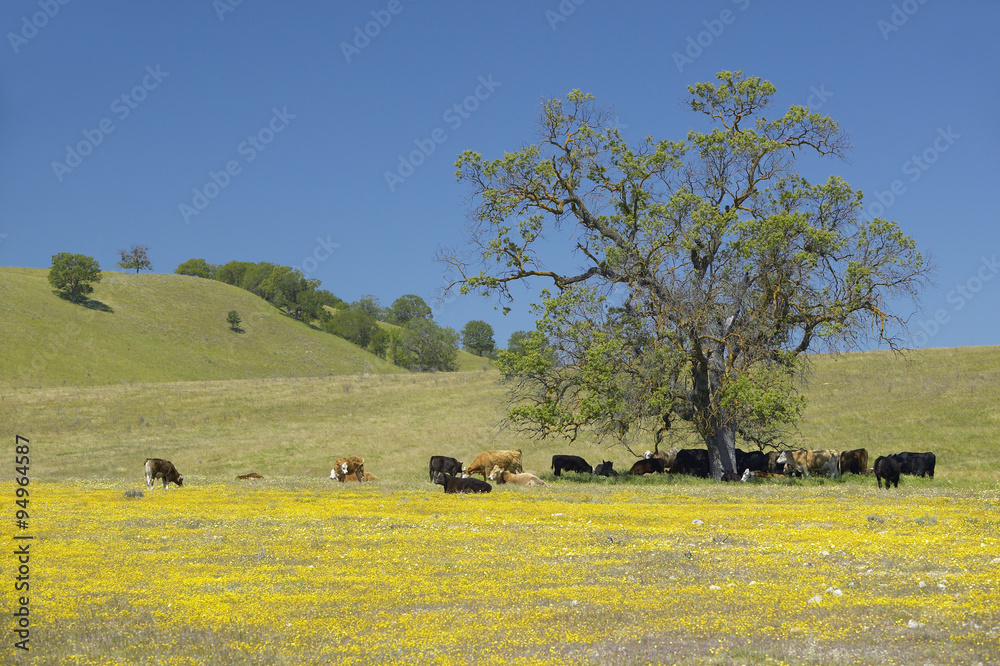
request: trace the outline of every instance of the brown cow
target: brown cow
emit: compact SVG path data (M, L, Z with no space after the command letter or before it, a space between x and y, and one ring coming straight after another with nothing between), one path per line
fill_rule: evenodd
M363 482L371 482L380 480L373 474L365 471L363 478ZM343 478L343 482L359 482L359 480L355 474L348 474Z
M179 473L171 462L165 459L153 458L144 460L145 475L148 488L152 488L154 480L162 477L164 490L167 490L169 482L173 482L182 487L184 477Z
M533 474L525 472L516 474L502 469L495 465L488 478L491 481L495 481L498 485L509 484L527 486L545 486L548 484Z
M331 471L330 479L334 479L343 482L348 474L355 475L358 481L364 480L364 458L357 456L351 456L338 459Z
M841 474L851 473L860 474L858 475L867 473L868 467L868 453L866 449L860 448L841 453L840 460L840 468Z
M242 480L252 480L265 478L263 476L255 472L253 472L243 475L238 475L235 479Z
M521 450L496 450L482 452L476 456L472 463L462 469L463 475L482 474L484 482L490 470L497 466L514 473L521 473L523 469L521 463Z
M775 462L780 465L787 465L786 470L808 477L811 473L824 473L831 477L840 477L840 452L832 449L824 450L800 450L781 451Z

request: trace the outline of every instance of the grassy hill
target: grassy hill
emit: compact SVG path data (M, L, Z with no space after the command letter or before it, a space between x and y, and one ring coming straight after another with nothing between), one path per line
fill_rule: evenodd
M47 281L48 270L0 267L0 386L8 387L110 384L114 383L337 375L352 373L396 373L402 370L343 340L290 319L262 299L233 286L189 276L105 272L88 305L74 304L57 296ZM235 310L242 316L241 334L230 330L225 318L229 310Z
M480 371L489 369L495 367L494 363L491 359L480 357L460 348L458 351L456 359L459 371ZM400 326L381 321L377 323L381 328L388 331L401 330Z

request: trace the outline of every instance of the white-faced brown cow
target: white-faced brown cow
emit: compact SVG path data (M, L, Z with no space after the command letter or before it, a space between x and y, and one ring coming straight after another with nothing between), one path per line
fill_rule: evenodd
M494 467L489 475L488 480L496 482L498 485L505 484L528 486L546 486L547 484L535 475L527 472L517 473L509 472L498 466Z
M144 460L144 465L147 487L152 489L154 480L158 478L162 478L164 490L166 490L169 482L176 483L179 487L183 485L183 475L179 473L171 462L165 459L153 458Z

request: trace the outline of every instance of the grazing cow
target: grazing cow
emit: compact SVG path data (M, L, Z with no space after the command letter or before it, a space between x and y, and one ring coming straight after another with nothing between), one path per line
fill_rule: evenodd
M445 493L490 493L493 487L485 481L473 478L455 477L447 473L439 473L435 479L435 483L444 487Z
M342 457L336 461L331 473L330 478L343 482L345 477L349 474L355 475L358 481L362 481L364 477L364 458L358 456Z
M527 486L546 486L547 484L539 478L533 474L525 472L517 474L506 471L495 465L488 478L490 481L494 481L498 484L509 484Z
M672 473L688 474L700 477L706 478L710 476L710 469L709 458L707 449L682 449L677 452L674 463L669 470Z
M888 491L891 483L898 488L900 472L900 467L897 461L892 457L879 456L874 462L873 471L880 489L882 488L882 479L885 479L885 487Z
M936 461L935 454L931 452L919 453L905 452L890 455L899 465L900 474L905 474L923 477L927 475L933 480Z
M255 472L253 472L243 475L238 475L235 479L242 480L252 480L265 478L263 476Z
M613 469L613 461L603 461L594 468L594 474L596 475L608 477L616 477L619 473Z
M665 462L661 459L654 457L641 459L635 462L629 471L629 475L642 475L656 473L664 473L666 469Z
M521 450L497 450L480 452L471 463L462 469L463 476L470 476L474 474L482 474L484 483L489 472L493 467L498 466L507 471L518 473L523 471L521 463Z
M462 463L455 458L444 456L435 455L430 457L429 467L430 481L433 482L438 473L445 472L455 476L460 476L462 472Z
M840 460L840 468L841 474L852 473L861 475L868 472L868 453L866 449L860 448L841 453Z
M144 460L144 465L147 487L152 488L154 480L158 478L162 478L164 490L166 490L170 481L182 487L184 476L177 471L172 462L164 459L154 458Z
M840 452L832 449L824 450L800 450L782 451L776 459L776 463L786 465L786 470L807 477L812 473L826 474L831 477L840 477Z
M737 472L749 470L755 472L764 472L768 471L768 458L763 452L759 451L745 452L738 448L735 451L736 466Z
M368 472L364 472L363 479L358 479L355 474L348 474L343 477L343 482L371 482L380 480L373 474Z
M557 454L552 457L551 469L554 469L554 476L561 476L561 470L593 474L593 468L584 458L574 455L569 455Z

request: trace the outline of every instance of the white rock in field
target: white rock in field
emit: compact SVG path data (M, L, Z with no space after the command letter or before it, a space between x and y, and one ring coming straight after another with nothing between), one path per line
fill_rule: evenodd
M937 586L938 588L942 590L946 589L946 585L942 583L938 583Z
M996 558L995 558L989 562L991 563L989 564L1000 564L1000 557Z
M908 628L913 629L924 627L926 623L918 622L914 619L910 619L907 624Z
M713 591L718 591L722 588L716 585L712 585L708 588Z
M919 581L918 583L918 587L921 588L926 588L926 583L923 581Z
M827 556L830 554L829 551L823 550L818 553L822 556Z
M839 598L843 596L843 591L838 588L834 588L832 592L832 595Z
M703 525L704 523L705 522L699 519L694 519L692 522L692 524L697 525Z
M823 600L823 596L821 595L816 595L810 599L809 598L808 603L813 604L818 604Z

